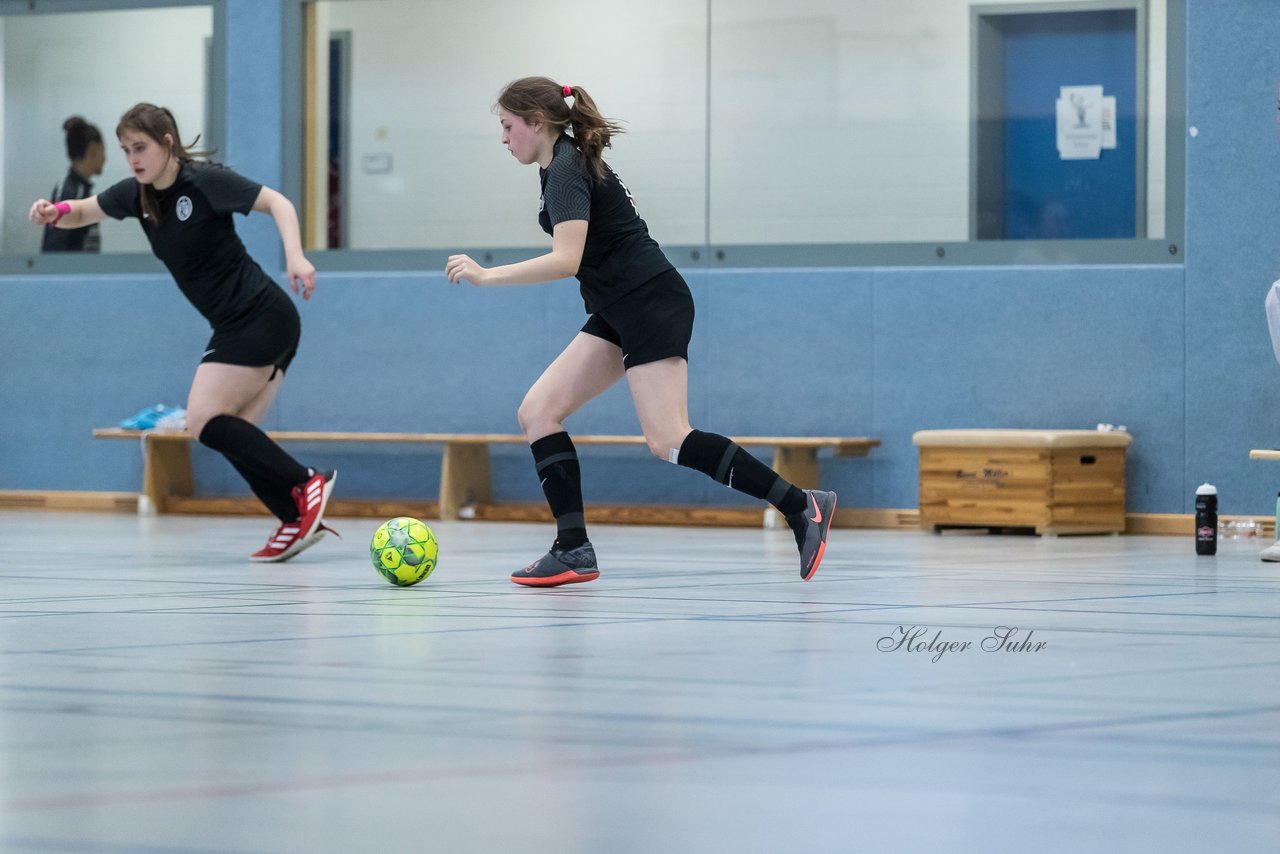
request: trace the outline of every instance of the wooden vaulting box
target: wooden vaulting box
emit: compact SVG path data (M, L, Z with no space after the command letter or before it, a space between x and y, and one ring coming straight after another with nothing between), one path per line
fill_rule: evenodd
M966 429L918 431L912 438L920 450L919 473L919 508L922 527L935 531L947 527L1033 527L1037 534L1119 533L1125 529L1125 452L1133 437L1126 433L1085 430L1030 430Z

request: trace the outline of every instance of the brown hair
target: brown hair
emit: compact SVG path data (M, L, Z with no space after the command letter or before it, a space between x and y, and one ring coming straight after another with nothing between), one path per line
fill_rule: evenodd
M126 131L144 134L168 150L169 154L183 163L212 154L212 150L189 150L182 142L173 114L166 108L147 103L138 103L123 114L116 128L117 138ZM153 185L140 185L142 208L153 223L159 224L160 220L157 194ZM171 138L171 143L164 142L166 133ZM200 140L198 135L191 145Z
M498 97L497 106L526 121L534 119L548 123L562 130L569 130L584 159L589 172L599 181L606 175L602 151L611 145L611 136L623 133L623 128L615 122L602 116L594 102L583 88L576 86L562 86L545 77L525 77L509 83ZM574 99L571 106L566 99L570 96Z

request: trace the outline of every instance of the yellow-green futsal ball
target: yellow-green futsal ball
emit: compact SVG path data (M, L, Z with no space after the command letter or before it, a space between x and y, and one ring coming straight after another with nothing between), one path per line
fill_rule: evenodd
M371 544L372 563L379 573L389 582L398 586L410 586L426 578L436 566L438 551L438 544L431 530L422 521L409 517L396 517L385 522L375 531Z

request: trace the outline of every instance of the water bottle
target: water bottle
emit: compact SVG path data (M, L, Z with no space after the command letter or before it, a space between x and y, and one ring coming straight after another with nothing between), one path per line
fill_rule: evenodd
M1197 555L1215 555L1217 548L1217 489L1212 484L1204 483L1197 488L1195 501L1196 551Z

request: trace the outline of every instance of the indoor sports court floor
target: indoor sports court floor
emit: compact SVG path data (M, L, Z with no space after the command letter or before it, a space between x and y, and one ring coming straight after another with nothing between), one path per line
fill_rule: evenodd
M270 532L267 520L0 512L0 851L7 852L838 852L1275 852L1280 835L1280 565L1261 563L1247 547L1197 559L1189 538L1095 537L1054 539L836 530L816 581L801 584L790 534L766 530L604 527L592 530L604 573L598 582L546 592L513 586L506 576L547 544L545 526L431 522L443 546L439 569L417 588L395 589L379 579L365 557L372 520L334 521L347 539L326 541L287 565L252 565L244 559ZM1017 627L1016 649L982 650L998 627Z

